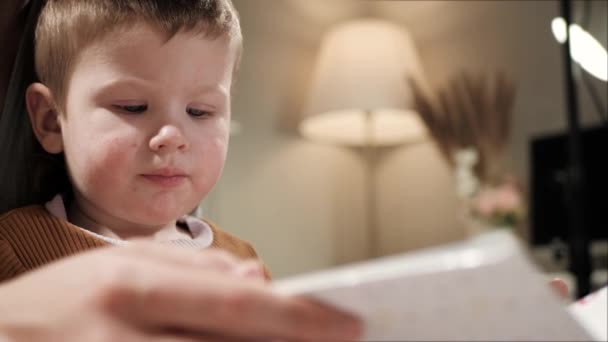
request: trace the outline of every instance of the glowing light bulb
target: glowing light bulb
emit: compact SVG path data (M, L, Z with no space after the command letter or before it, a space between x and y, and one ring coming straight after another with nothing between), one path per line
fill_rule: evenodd
M608 81L608 54L606 50L592 35L576 24L571 24L569 29L570 41L570 53L574 61L579 64L582 68L595 77L605 82ZM553 18L551 25L554 37L558 42L563 44L566 40L566 22L562 17Z

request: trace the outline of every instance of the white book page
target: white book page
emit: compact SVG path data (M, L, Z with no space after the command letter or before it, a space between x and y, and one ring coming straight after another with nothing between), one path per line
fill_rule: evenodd
M365 322L365 340L373 341L434 340L493 340L512 341L516 340L587 341L592 340L586 332L570 315L563 304L552 291L544 278L531 264L516 240L509 231L497 231L466 242L403 255L385 258L277 281L274 285L277 292L290 295L305 295L331 304L360 316Z
M576 302L570 305L568 309L575 319L598 341L608 341L608 287L604 285L604 287Z

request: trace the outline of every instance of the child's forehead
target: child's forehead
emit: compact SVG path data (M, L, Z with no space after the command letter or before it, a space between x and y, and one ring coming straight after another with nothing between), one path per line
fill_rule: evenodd
M146 48L151 49L156 49L171 48L179 44L186 44L192 46L205 46L209 45L224 46L228 47L231 43L227 33L218 37L211 37L201 30L196 30L180 31L173 34L165 31L155 25L150 24L142 20L128 26L118 26L112 29L95 41L90 45L98 50L112 50L116 52L120 51Z
M129 76L147 79L164 78L181 75L185 78L210 78L218 81L226 76L225 72L233 67L236 54L236 47L225 37L220 37L213 39L191 32L179 32L171 36L147 24L138 24L126 29L110 33L101 39L92 43L80 53L74 72L82 71L87 73L100 74L107 74L112 77Z

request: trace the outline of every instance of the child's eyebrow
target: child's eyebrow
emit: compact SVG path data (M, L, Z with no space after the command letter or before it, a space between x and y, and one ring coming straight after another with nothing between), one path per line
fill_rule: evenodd
M104 83L99 88L97 92L102 93L115 88L127 87L131 87L135 86L136 87L149 88L153 88L150 83L140 79L136 78L123 78L121 79L113 79L109 81Z
M117 88L126 87L134 87L147 88L153 90L155 82L148 81L137 78L123 78L121 79L114 79L102 84L98 91L100 93ZM230 93L226 87L220 84L211 84L213 85L208 85L192 87L191 93L196 96L212 96L217 99L222 100L229 98Z
M219 100L223 100L229 98L229 91L223 86L219 84L215 84L213 85L208 85L198 88L196 92L195 91L195 95L204 96L210 96L217 97Z

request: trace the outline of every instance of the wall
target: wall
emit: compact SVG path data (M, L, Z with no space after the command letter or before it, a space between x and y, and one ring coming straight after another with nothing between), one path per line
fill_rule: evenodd
M233 137L223 178L203 206L209 216L223 227L252 242L277 277L324 268L344 262L363 259L367 255L365 175L366 170L363 158L357 151L338 147L318 145L302 140L294 131L307 90L310 74L322 33L333 23L363 15L388 18L411 29L430 83L438 86L455 72L461 70L489 72L499 69L507 71L518 84L518 92L514 110L513 141L510 147L511 162L516 173L526 180L528 164L527 145L531 136L565 128L561 56L559 47L552 38L549 22L559 12L555 1L492 1L488 2L448 1L417 1L233 0L241 15L245 42L245 54L234 92L233 116L243 127L242 134ZM458 220L459 209L451 173L429 140L418 144L381 152L377 169L377 219L382 252L388 254L415 249L461 238L464 232ZM582 94L583 121L586 125L597 121L586 97Z

